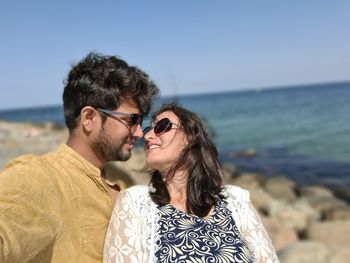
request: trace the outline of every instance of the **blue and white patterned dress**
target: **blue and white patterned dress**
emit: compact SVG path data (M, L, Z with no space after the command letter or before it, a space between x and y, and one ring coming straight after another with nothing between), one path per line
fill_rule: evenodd
M195 215L188 214L180 211L170 204L159 207L160 212L159 229L160 238L157 242L157 246L156 257L158 262L245 262L252 262L248 248L241 238L239 231L229 209L224 201L218 201L212 213L206 218L201 218Z
M222 193L226 198L222 201L218 201L214 209L207 218L202 218L182 212L170 205L160 207L151 200L146 186L134 186L123 191L113 210L105 240L104 251L104 263L148 263L169 262L222 263L230 262L275 263L279 262L274 249L260 218L250 201L249 192L233 185L226 185Z

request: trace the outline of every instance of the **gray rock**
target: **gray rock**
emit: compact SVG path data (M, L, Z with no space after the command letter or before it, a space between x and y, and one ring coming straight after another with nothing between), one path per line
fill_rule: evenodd
M238 176L239 172L237 168L234 164L230 163L227 163L223 164L223 179L226 180L230 180Z
M298 241L284 250L279 252L278 255L281 263L310 263L314 262L321 263L329 263L329 259L331 255L328 247L324 244L318 242L308 241Z
M259 188L261 184L261 176L257 175L259 174L251 173L243 173L241 174L233 180L233 184L234 184L242 188L252 191L255 189Z
M298 241L297 233L292 229L284 224L284 223L277 220L273 218L261 217L263 223L275 249L277 251L283 250L292 244Z
M311 207L305 200L300 199L290 203L283 201L277 201L269 203L268 213L271 217L275 218L298 232L302 232L306 230L309 225L313 222L318 221L320 217L320 213Z
M324 216L326 220L350 220L350 207L333 207L328 209L324 212Z
M347 208L348 206L346 202L342 200L338 199L334 197L320 196L307 196L309 197L304 197L304 198L313 208L321 213L323 217L326 217L327 213L331 210L337 208Z
M348 263L350 260L350 248L346 248L340 247L342 248L335 248L333 252L332 250L332 255L330 259L329 263Z
M338 246L340 247L344 246L345 247L350 247L350 220L343 221L342 219L338 221L316 222L310 225L306 232L306 236L311 240L321 242L325 244Z
M116 162L109 162L105 168L107 181L114 184L117 184L120 188L122 190L135 184L135 181L133 180L131 175L129 171L117 165Z
M299 188L300 195L303 197L323 197L330 198L334 197L333 192L330 190L322 186L304 186Z
M112 162L114 166L118 167L120 169L127 172L129 177L130 177L130 180L134 182L134 184L148 185L150 178L149 174L146 170L146 156L144 150L141 148L133 148L131 157L128 161L124 162ZM128 182L127 185L129 185Z
M253 157L257 155L257 153L255 149L251 148L247 148L247 149L242 150L237 153L237 156L244 157Z
M296 199L295 187L295 183L286 177L281 176L279 177L272 177L267 179L264 185L264 187L269 194L273 197L280 200L292 201Z
M251 201L255 208L260 211L266 213L268 213L268 209L270 204L276 200L270 196L263 188L259 187L256 188L250 191L250 195Z

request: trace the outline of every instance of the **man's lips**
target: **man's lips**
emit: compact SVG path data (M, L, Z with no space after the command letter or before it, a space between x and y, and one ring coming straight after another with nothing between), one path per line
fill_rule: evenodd
M129 148L133 148L134 147L134 143L136 142L133 141L124 141L124 145L125 145Z
M135 146L132 144L125 144L127 148L131 149L132 148Z

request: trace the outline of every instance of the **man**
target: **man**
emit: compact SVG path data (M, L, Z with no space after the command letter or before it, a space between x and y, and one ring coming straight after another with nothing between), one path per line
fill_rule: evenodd
M68 142L54 151L41 156L25 155L9 163L6 168L0 175L0 262L57 262L61 263L72 262L102 262L103 242L114 200L119 192L105 180L103 169L108 161L126 160L130 157L134 142L143 135L141 127L142 117L150 111L152 100L160 91L144 72L113 56L104 56L92 53L72 68L67 79L63 95L65 121L69 131Z

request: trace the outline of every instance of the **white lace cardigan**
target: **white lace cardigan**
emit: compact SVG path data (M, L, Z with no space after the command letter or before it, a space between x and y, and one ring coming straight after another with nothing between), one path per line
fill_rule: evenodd
M147 186L134 186L123 191L114 208L110 221L105 241L104 250L104 263L143 262L156 262L155 253L157 249L156 245L156 241L160 238L158 234L158 227L159 215L157 205L150 199ZM263 263L267 262L272 263L279 262L271 242L258 214L250 202L249 192L233 185L229 185L224 188L223 193L239 230L244 241L247 245L253 258L253 263L258 262Z

